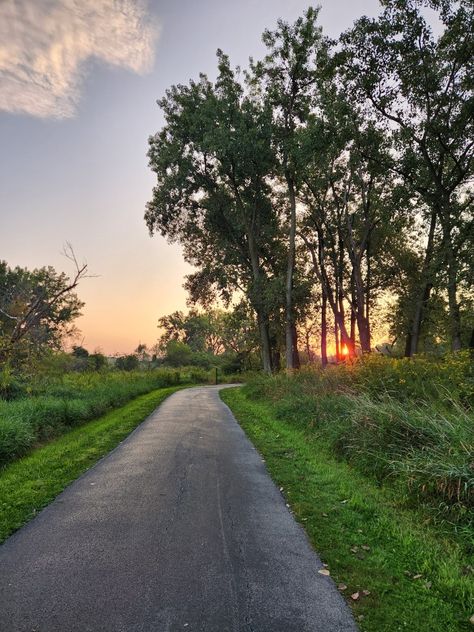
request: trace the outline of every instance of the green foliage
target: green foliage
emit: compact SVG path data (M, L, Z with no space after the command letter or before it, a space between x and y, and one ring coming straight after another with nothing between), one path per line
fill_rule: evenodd
M130 354L129 355L118 357L116 361L116 368L120 370L127 371L132 371L137 369L139 365L139 360L136 354Z
M29 385L29 396L10 402L0 400L0 467L28 452L36 443L48 440L72 427L99 416L111 409L121 406L131 399L155 389L187 382L208 380L208 376L198 372L188 372L182 376L179 371L164 369L157 369L148 371L111 371L107 373L68 373L59 378L50 377Z
M329 367L326 371L309 369L293 375L280 375L270 378L260 376L250 381L244 390L250 398L271 402L277 418L304 428L318 437L335 453L361 471L381 481L389 481L400 486L401 492L414 502L426 503L436 520L448 519L466 527L474 514L474 478L472 467L474 448L474 369L469 352L449 355L437 362L423 358L395 360L379 356L371 356L351 364Z
M99 352L95 352L91 354L89 354L88 360L88 366L90 370L95 371L99 371L107 367L107 360L106 356Z
M86 358L90 355L89 354L88 350L81 346L73 345L72 355L77 358Z
M260 362L255 358L258 347L258 337L255 321L247 305L243 301L230 311L216 310L208 310L201 313L194 309L187 314L176 312L159 319L159 326L165 330L157 344L163 355L161 360L164 365L179 367L191 365L208 369L214 366L221 367L225 373L234 373L258 367Z
M242 73L234 71L227 55L218 50L217 77L213 83L204 75L186 85L172 86L160 102L166 124L149 142L150 167L156 175L156 185L144 216L149 229L181 244L186 260L196 268L185 283L193 302L208 307L217 296L228 304L236 293L244 294L256 317L264 371L278 370L284 337L287 367L298 367L295 328L301 325L313 302L321 304L322 341L330 330L353 357L358 347L367 354L373 347L376 313L390 295L394 307L386 323L407 357L423 352L458 350L474 344L472 313L473 262L472 190L474 157L473 14L470 0L384 0L377 18L362 17L337 41L328 41L317 24L318 10L310 8L291 25L279 19L276 29L262 34L267 54ZM183 338L183 314L176 312L168 320L170 336L190 345L193 350L202 352L207 324L196 314ZM323 341L322 354L326 363L327 345Z
M25 394L25 387L15 375L11 369L9 364L4 364L2 369L0 371L0 399L11 400L21 396L21 395Z
M47 349L58 349L63 338L74 331L73 322L80 315L83 304L73 291L84 274L87 266L78 267L74 279L69 279L65 273L58 273L53 267L45 267L31 271L20 267L10 268L5 261L0 261L0 365L7 362L20 366L31 363ZM76 262L72 250L65 253Z

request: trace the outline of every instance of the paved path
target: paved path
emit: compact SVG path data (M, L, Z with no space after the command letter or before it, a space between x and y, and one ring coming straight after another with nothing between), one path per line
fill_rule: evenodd
M322 565L309 545L305 535L286 508L283 498L268 476L261 459L219 397L217 387L199 387L174 393L122 444L57 497L53 503L0 547L0 632L245 632L355 632L352 616L331 580L317 573Z

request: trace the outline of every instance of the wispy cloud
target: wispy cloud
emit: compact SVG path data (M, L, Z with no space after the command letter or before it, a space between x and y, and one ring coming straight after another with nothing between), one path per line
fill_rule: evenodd
M137 73L144 73L152 68L155 42L158 34L158 25L148 14L145 0L0 0L0 110L16 113L24 113L39 117L65 118L73 116L80 97L82 80L87 70L87 61L93 58L114 66L126 68Z

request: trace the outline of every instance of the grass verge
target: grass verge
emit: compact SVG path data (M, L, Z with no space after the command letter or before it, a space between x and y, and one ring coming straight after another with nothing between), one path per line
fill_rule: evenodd
M72 430L26 456L0 470L0 542L4 541L8 536L36 515L36 513L48 504L67 486L111 450L151 413L166 397L183 387L176 386L156 390L138 397L124 406Z
M472 552L454 537L447 537L430 525L424 524L423 514L405 507L405 500L397 498L396 491L379 485L353 469L350 464L336 460L321 440L284 419L277 419L270 403L250 401L240 389L229 389L221 392L221 397L230 407L253 443L264 457L269 471L276 483L281 486L295 516L304 526L312 543L330 570L333 580L347 587L342 591L349 601L362 632L396 632L403 630L422 632L457 632L474 629L469 619L474 613L474 582Z

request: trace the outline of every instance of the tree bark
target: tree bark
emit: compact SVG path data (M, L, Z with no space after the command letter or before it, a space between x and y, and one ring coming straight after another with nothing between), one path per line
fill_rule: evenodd
M261 345L261 353L263 369L265 372L271 374L272 372L272 367L271 350L269 333L268 328L268 321L266 321L265 317L257 311L257 318L259 329Z
M422 323L433 285L432 280L432 262L434 251L434 239L437 220L437 212L432 210L430 221L430 226L427 245L422 269L421 278L422 283L416 300L414 315L407 339L405 354L408 358L414 355L418 352Z
M324 288L322 290L322 297L321 320L321 359L322 367L324 368L328 365L327 348L327 299L326 294Z
M459 351L461 348L461 323L460 308L457 299L457 287L458 267L452 244L451 233L447 228L444 236L445 255L447 264L448 282L448 299L451 345L451 351Z
M352 343L355 348L355 342L356 342L355 338L356 332L355 333L356 323L356 313L355 309L356 299L355 287L354 276L352 272L351 279L351 302L350 325L350 336Z
M293 322L292 327L292 338L293 360L293 368L298 369L301 367L300 359L299 355L298 346L298 337L296 325Z
M262 274L258 252L251 225L247 230L247 234L254 285L250 298L257 315L261 346L261 353L263 369L266 373L272 374L272 361L268 316L265 309L262 304Z
M297 350L294 346L296 336L294 335L295 323L293 305L293 282L295 259L296 219L296 196L293 181L288 173L286 177L288 188L290 207L290 223L286 282L285 311L286 368L288 369L299 368L295 366L295 358L300 365Z

